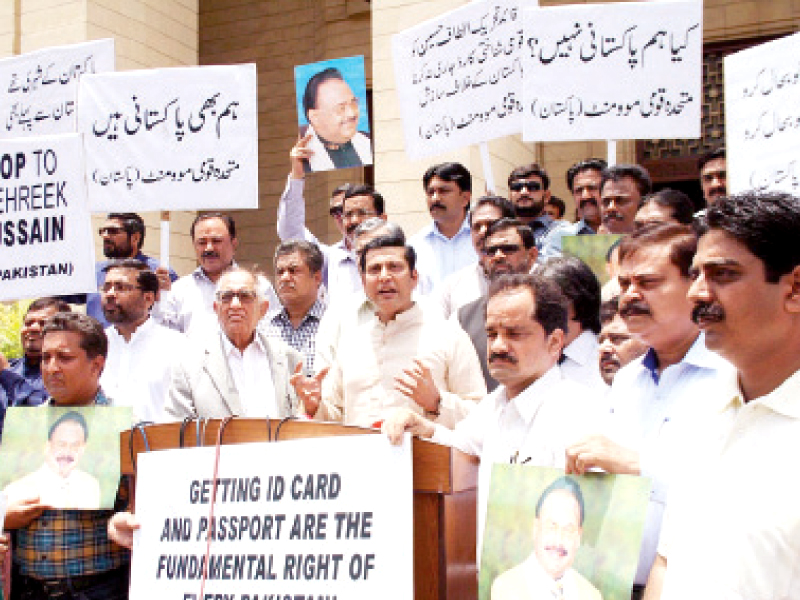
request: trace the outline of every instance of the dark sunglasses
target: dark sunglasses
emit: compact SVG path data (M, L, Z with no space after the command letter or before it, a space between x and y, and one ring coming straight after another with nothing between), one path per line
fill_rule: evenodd
M483 254L490 257L495 256L498 252L502 252L504 256L508 256L517 252L521 250L521 246L517 244L497 244L499 245L485 246L482 250Z
M509 185L509 188L513 191L517 192L521 191L527 187L527 190L532 192L539 191L542 189L541 183L533 181L529 182L520 181L518 182L514 182Z
M343 209L341 205L337 205L339 206L334 206L329 208L329 213L331 217L336 218L342 218L343 213Z

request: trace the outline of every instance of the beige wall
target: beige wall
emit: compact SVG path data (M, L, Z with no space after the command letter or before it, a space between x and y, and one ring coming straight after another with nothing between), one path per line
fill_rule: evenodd
M111 37L115 39L116 63L117 70L193 65L197 65L198 45L198 11L197 0L4 0L0 5L0 56L9 56L46 47ZM180 273L189 272L195 265L194 255L188 236L188 228L194 213L174 213L172 217L172 231L170 245L172 266ZM158 256L160 250L159 233L159 213L143 213L148 229L144 248L146 253ZM95 215L93 219L93 230L103 222L103 215ZM97 237L96 256L102 258L101 246Z

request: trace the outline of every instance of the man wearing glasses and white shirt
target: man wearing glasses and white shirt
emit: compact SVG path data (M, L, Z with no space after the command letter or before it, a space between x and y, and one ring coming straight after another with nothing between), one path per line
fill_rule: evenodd
M183 357L175 369L165 408L168 418L179 420L189 417L221 418L230 416L283 418L297 413L298 401L288 379L303 358L297 351L257 330L258 321L266 314L269 304L258 287L256 274L238 267L225 272L218 281L214 304L220 327L219 335L209 338L204 347Z

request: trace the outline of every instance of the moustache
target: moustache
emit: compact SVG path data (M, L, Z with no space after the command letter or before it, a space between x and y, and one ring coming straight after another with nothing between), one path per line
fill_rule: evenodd
M598 204L596 200L592 198L587 199L583 200L579 203L579 207L582 209L587 205L591 205L597 208Z
M702 302L695 305L696 306L692 309L691 318L698 325L701 319L706 322L710 322L714 323L723 321L725 317L724 309L720 305L706 302Z
M517 359L511 355L507 353L491 353L488 358L488 363L493 363L499 361L503 361L508 362L511 364L517 364Z
M203 258L218 258L220 257L218 252L214 251L204 251L201 256Z
M437 209L446 210L446 206L442 203L438 201L434 201L430 206L429 210L431 211L435 209Z
M607 350L603 350L605 351L601 351L599 359L601 363L606 363L613 364L619 366L620 362L616 356L613 351Z
M616 212L608 212L604 214L602 220L605 222L613 220L620 221L624 220L623 214Z
M548 552L554 552L560 555L561 559L565 557L569 554L565 547L561 545L553 545L551 546L546 546L545 549Z
M652 315L647 305L641 302L630 302L620 306L619 313L623 318L636 315Z

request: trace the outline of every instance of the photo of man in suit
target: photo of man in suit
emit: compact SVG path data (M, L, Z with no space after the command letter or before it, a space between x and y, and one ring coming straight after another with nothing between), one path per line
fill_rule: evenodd
M585 512L583 494L577 480L562 475L544 490L537 503L533 531L533 542L534 550L525 561L500 574L491 585L491 600L602 600L601 594L593 584L572 568L581 540Z
M373 162L370 137L367 132L359 131L360 111L360 103L366 100L357 96L343 74L347 62L355 59L339 59L344 63L341 69L336 66L329 66L315 73L306 83L302 97L302 109L308 124L300 128L302 156L305 162L306 171L320 171L369 165ZM363 73L363 57L355 57L362 62L361 70Z

